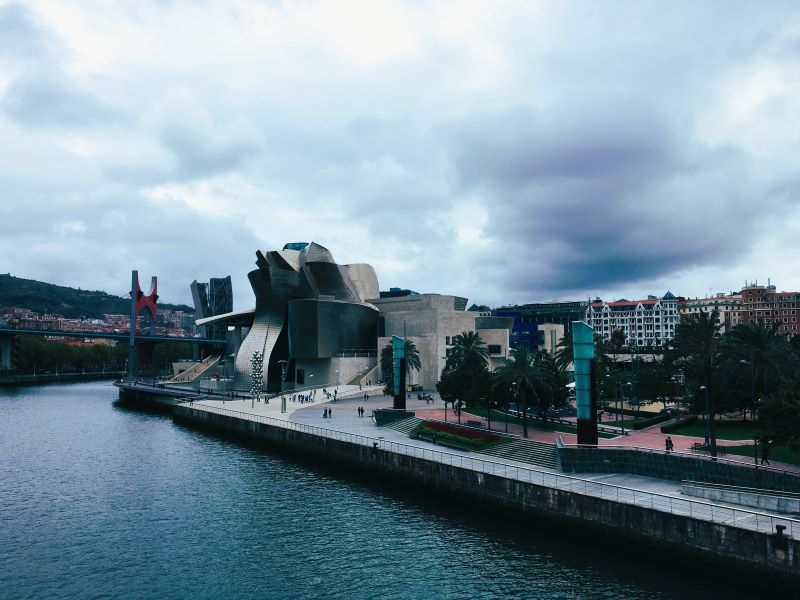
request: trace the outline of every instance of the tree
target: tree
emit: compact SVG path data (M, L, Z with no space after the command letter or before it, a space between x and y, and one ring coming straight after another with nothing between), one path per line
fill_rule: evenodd
M692 380L699 392L700 386L705 386L703 397L707 399L708 425L712 456L716 457L716 440L714 423L715 409L714 379L720 360L719 350L720 332L719 312L715 310L711 313L703 312L683 317L676 327L672 350L668 351L668 361L673 364L678 363L684 367L687 378Z
M524 345L511 350L509 358L501 368L496 371L496 380L507 387L515 389L517 402L521 407L523 426L523 436L528 438L527 415L527 399L531 396L539 407L540 411L558 400L558 396L553 389L558 383L563 381L563 373L557 365L556 361L545 352L533 353ZM564 400L566 400L566 385L561 385Z
M386 384L384 390L385 395L393 395L394 391L393 378L393 351L392 344L388 343L381 351L380 362L381 370L385 378ZM410 340L404 339L404 353L405 359L406 375L409 376L412 370L419 372L421 368L421 363L418 350L415 344Z
M471 331L457 335L453 339L453 346L448 357L437 388L445 404L450 403L454 406L460 401L464 402L469 406L482 405L488 400L490 385L488 366L488 351L485 344L477 332Z
M784 379L791 374L791 346L779 332L781 322L776 320L768 325L762 318L754 321L734 327L723 346L722 359L729 380L736 381L744 392L738 395L746 400L740 403L743 408L755 403L756 398L776 389Z
M573 355L572 330L566 331L557 345L555 357L555 361L560 371L564 372L568 369L569 365L573 363Z
M761 438L774 445L786 445L796 452L800 451L800 378L792 378L785 381L776 391L765 398L759 411L759 427Z
M453 345L448 362L451 362L460 369L469 370L479 370L487 367L488 359L489 358L488 349L478 333L474 331L464 332L453 337Z

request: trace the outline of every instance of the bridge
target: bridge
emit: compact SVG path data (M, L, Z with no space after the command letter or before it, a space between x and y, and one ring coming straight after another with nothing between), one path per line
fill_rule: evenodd
M157 277L152 278L150 290L146 295L139 284L138 271L134 270L131 273L131 283L130 326L127 331L64 330L33 329L16 326L0 327L0 373L12 373L16 372L15 359L15 341L17 337L25 335L38 336L109 339L128 342L129 350L127 363L129 376L133 377L137 372L139 362L149 363L152 357L152 349L155 344L169 342L181 342L191 344L196 352L201 346L225 346L227 342L223 339L202 337L184 337L154 334L157 317ZM149 334L137 330L136 323L141 315L149 324Z
M130 331L110 332L99 332L91 330L47 330L4 327L0 327L0 336L31 335L86 338L99 339L110 339L128 341L130 337ZM136 334L136 340L143 342L161 343L166 342L181 342L205 345L222 346L226 345L226 340L196 337L144 335Z

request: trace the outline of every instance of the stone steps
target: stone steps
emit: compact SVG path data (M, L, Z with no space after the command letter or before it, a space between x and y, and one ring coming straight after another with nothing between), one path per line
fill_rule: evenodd
M397 431L409 435L418 424L423 422L423 419L415 417L408 417L408 418L392 422L384 426Z
M477 450L475 451L492 457L501 458L553 469L560 469L556 445L528 440L514 440L512 442L483 450Z

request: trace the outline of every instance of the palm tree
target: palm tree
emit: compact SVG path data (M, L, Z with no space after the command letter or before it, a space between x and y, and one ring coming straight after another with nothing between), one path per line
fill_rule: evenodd
M565 331L560 341L558 342L555 357L556 364L561 371L565 372L574 359L573 352L572 333L571 329Z
M381 370L385 377L387 384L385 390L388 395L391 395L393 388L393 349L390 342L382 349L380 359ZM412 370L419 372L421 368L421 363L418 350L415 343L408 339L404 339L404 355L405 359L406 375L409 376Z
M489 356L487 346L476 331L466 331L453 337L453 345L448 362L457 369L470 370L482 369L486 368Z
M526 402L526 397L529 392L536 398L536 387L540 374L539 368L536 364L534 356L527 347L523 345L511 350L509 358L506 362L497 372L497 378L501 381L515 387L518 401L522 408L523 430L523 436L528 438Z
M681 319L676 328L672 349L669 354L670 361L683 361L690 370L694 370L698 381L705 387L706 407L709 437L712 457L716 457L716 440L714 422L714 376L720 361L719 347L720 339L720 329L719 312L715 310L711 313L702 313L690 315Z
M467 402L469 406L485 403L489 388L488 349L478 333L474 331L470 331L454 336L453 345L447 358L446 364L437 387L441 397L445 404L445 412L448 402L455 408L457 402Z
M750 365L753 390L754 395L757 392L766 393L770 383L775 384L787 374L788 368L787 359L789 355L788 341L779 333L781 322L777 320L770 324L761 319L738 325L732 329L730 336L732 344L732 350L736 353L731 357L739 364L745 364Z

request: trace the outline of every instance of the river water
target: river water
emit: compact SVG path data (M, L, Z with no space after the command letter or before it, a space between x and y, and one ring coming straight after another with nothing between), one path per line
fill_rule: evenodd
M460 498L429 498L424 490L373 482L320 461L275 454L175 425L169 416L120 406L115 388L105 382L0 389L0 598L569 598L644 599L709 597L764 597L715 567L707 579L702 568L667 560L662 551L609 542L599 535L572 529L562 531L495 515L497 509L475 508Z

